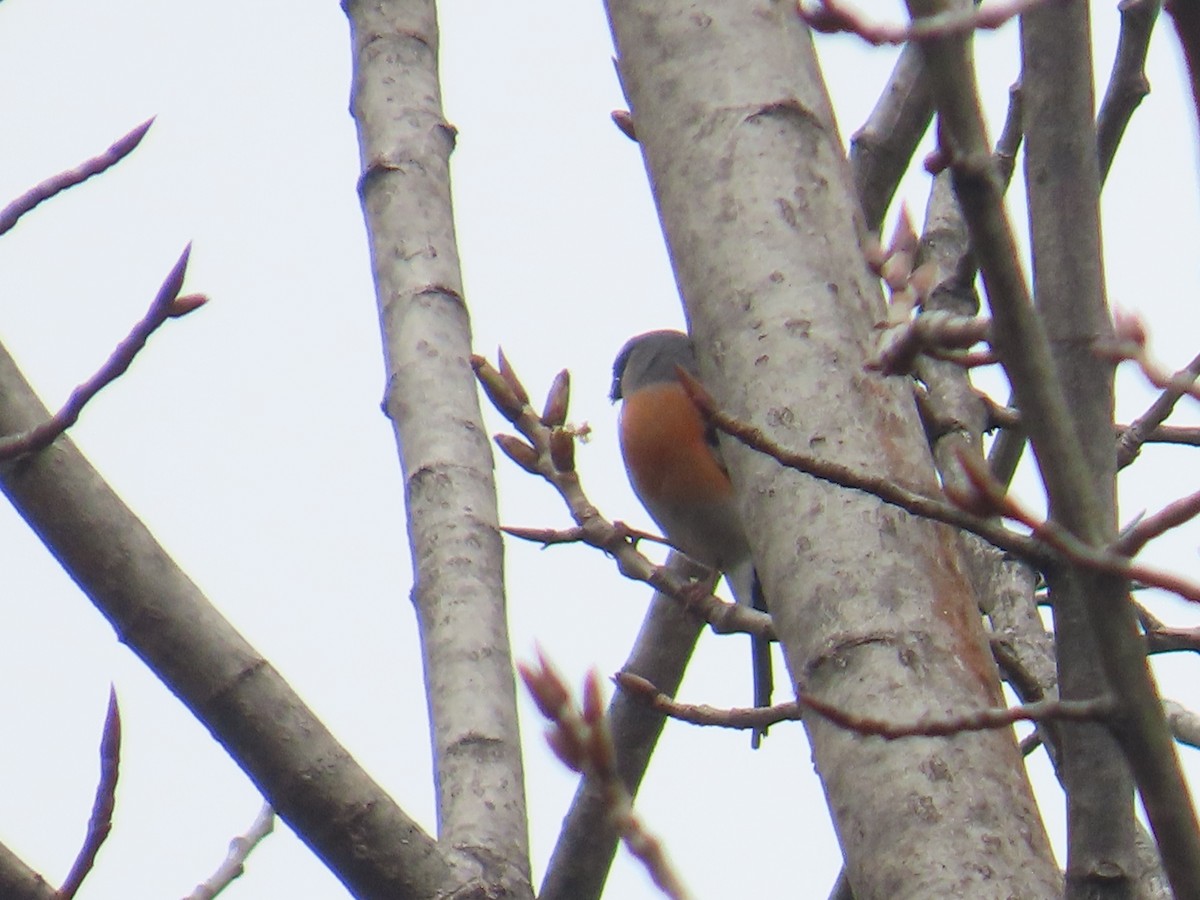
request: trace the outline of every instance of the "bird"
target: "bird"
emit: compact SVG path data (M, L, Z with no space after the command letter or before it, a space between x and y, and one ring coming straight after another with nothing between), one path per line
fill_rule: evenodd
M677 373L680 368L698 379L699 368L690 336L676 330L658 330L637 335L624 344L614 362L610 400L622 401L618 429L621 451L633 491L671 544L692 559L723 574L737 601L766 612L762 589L754 567L746 534L735 506L733 488L717 442L717 436L686 393ZM754 703L756 707L770 706L773 687L772 663L768 641L751 635ZM752 730L751 744L756 750L768 730L764 727Z

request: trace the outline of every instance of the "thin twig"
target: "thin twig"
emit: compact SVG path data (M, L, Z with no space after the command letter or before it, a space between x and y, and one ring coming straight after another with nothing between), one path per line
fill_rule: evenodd
M926 716L909 725L902 725L884 720L861 716L838 708L804 692L799 692L799 704L829 720L840 727L868 736L876 736L888 741L911 737L945 737L973 731L989 730L1008 727L1019 721L1049 721L1053 720L1090 721L1102 720L1112 714L1115 708L1114 701L1109 697L1077 701L1045 700L1008 708L983 709L961 715L942 718Z
M844 5L841 0L821 0L810 8L802 0L797 5L800 16L815 31L826 33L853 33L874 46L888 44L897 45L962 35L975 30L992 30L1050 0L1011 0L947 12L915 19L909 25L872 22L860 13Z
M571 543L588 543L588 535L585 529L579 526L563 529L525 527L519 526L501 526L501 531L519 539L542 544L544 548L553 545ZM666 539L653 533L633 528L620 521L613 521L614 527L621 530L634 542L646 541L677 549Z
M20 218L46 200L101 173L115 165L132 152L139 144L154 122L153 116L120 138L105 151L75 168L64 171L45 180L9 203L0 213L0 236L12 229Z
M0 439L0 461L43 450L75 423L86 405L99 391L123 374L143 347L151 334L169 319L181 317L203 305L207 298L201 295L179 296L186 270L190 251L190 244L183 252L165 279L147 312L94 375L75 389L61 409L48 420L30 430Z
M213 875L194 889L184 900L212 900L244 873L246 861L250 854L264 838L274 830L275 814L271 804L264 802L255 820L247 832L231 840L228 854Z
M977 515L947 501L903 486L890 479L856 471L845 465L783 448L766 436L761 430L739 420L720 410L699 382L683 373L681 378L687 391L702 413L713 426L751 448L770 456L784 466L839 486L868 493L887 503L898 507L914 515L951 525L976 534L1001 549L1043 565L1054 561L1054 556L1048 547L1025 535L1007 529L988 516Z
M1200 653L1200 628L1179 628L1166 625L1141 604L1135 603L1135 609L1146 640L1147 654L1155 654L1182 651L1191 651Z
M1185 368L1176 373L1172 381L1160 394L1146 411L1129 425L1120 436L1118 443L1118 468L1125 468L1137 458L1141 448L1172 413L1177 403L1184 393L1181 385L1186 381L1194 382L1200 375L1200 355L1197 355Z
M1099 108L1096 124L1101 181L1106 179L1125 129L1134 111L1151 88L1145 73L1145 63L1152 31L1162 5L1162 0L1122 0L1119 4L1121 24L1113 66L1105 93Z
M768 707L736 708L719 708L704 704L685 704L677 701L662 691L648 679L629 672L617 672L612 679L620 687L648 704L654 709L672 718L695 725L747 730L760 730L785 721L799 721L802 717L802 711L796 702L779 703Z
M72 900L86 877L92 869L98 852L112 829L112 816L115 806L115 794L119 773L120 762L121 720L115 689L110 688L110 696L100 744L100 775L84 842L67 876L58 892L58 900Z
M1125 530L1111 548L1114 552L1133 557L1151 540L1160 536L1167 531L1183 524L1200 514L1200 490L1188 496L1175 500L1153 515L1142 518L1134 525Z
M599 675L594 671L589 673L584 683L582 708L575 703L563 679L539 649L537 665L518 663L519 674L542 713L553 724L547 735L547 741L558 758L570 769L595 782L603 793L610 816L630 852L642 863L658 888L673 900L685 900L689 895L667 857L661 842L647 831L633 809L632 797L622 783L617 769L615 750L605 714Z
M866 121L852 136L850 144L850 165L856 192L865 217L867 230L873 233L879 230L887 209L918 145L932 118L933 106L919 46L909 45L902 50L885 87Z
M683 372L680 377L693 401L712 426L788 467L833 484L871 494L914 515L951 525L977 535L995 546L1043 567L1067 562L1169 591L1187 600L1200 603L1200 583L1132 561L1109 548L1094 547L1079 539L1056 521L1035 516L1012 499L986 469L964 454L959 460L978 494L975 498L964 497L955 505L874 475L856 472L846 465L785 449L768 438L762 431L719 410L700 383ZM1021 523L1033 532L1026 536L1000 525L993 518L996 514ZM968 511L968 504L986 506L986 515Z

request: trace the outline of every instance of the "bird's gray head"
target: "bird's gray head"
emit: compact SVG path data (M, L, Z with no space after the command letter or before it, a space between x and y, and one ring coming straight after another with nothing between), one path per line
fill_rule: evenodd
M615 402L632 391L652 384L677 381L676 366L681 367L690 374L698 376L698 368L691 339L684 333L672 330L660 330L649 332L633 337L623 346L614 362L610 399Z

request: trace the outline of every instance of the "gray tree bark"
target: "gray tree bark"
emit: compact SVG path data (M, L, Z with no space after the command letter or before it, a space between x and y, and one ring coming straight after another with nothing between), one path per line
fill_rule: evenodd
M773 439L922 488L936 485L929 454L907 386L866 374L873 326L885 316L878 287L859 250L863 222L808 34L789 3L713 2L700 11L685 3L609 0L619 66L707 382L726 409L764 429ZM886 507L875 499L804 479L740 448L728 447L728 457L770 606L794 682L826 701L863 716L906 722L924 714L969 710L1001 703L999 684L954 538L948 531ZM1058 896L1062 885L1010 731L891 742L859 737L810 715L805 723L845 856L849 881L857 898Z

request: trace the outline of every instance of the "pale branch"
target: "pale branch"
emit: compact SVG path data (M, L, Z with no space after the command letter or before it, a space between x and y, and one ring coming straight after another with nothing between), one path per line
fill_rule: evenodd
M1101 181L1106 179L1125 129L1134 111L1151 89L1145 73L1145 63L1152 31L1162 5L1162 0L1121 0L1118 6L1121 24L1114 61L1108 84L1097 115L1096 125Z
M840 727L865 736L875 736L887 741L913 737L946 737L966 732L1006 728L1020 721L1104 721L1115 711L1115 702L1108 697L1077 701L1047 700L1006 708L983 709L954 716L942 717L926 716L908 725L858 715L822 701L801 690L798 694L799 705L827 719Z
M1200 716L1176 702L1165 698L1163 704L1164 710L1176 741L1191 747L1200 749Z
M222 892L244 873L246 861L255 848L273 831L275 822L274 810L268 802L264 802L252 825L246 833L231 840L227 855L215 872L188 895L184 900L211 900Z
M121 724L120 715L115 689L110 688L110 696L99 749L100 775L84 841L58 893L59 900L72 900L93 868L96 856L112 829L112 817L115 807L115 795L120 765Z
M0 236L12 229L21 217L46 200L103 172L115 165L131 153L139 144L154 122L153 116L120 138L105 151L78 166L46 179L8 204L0 213Z
M950 11L913 19L909 25L874 22L844 4L842 0L820 0L810 8L803 0L798 1L798 11L802 19L815 31L826 33L853 33L874 46L887 44L896 45L964 35L976 30L995 30L1016 16L1021 15L1050 0L1008 0L975 7L971 9Z
M719 708L704 704L687 704L679 702L664 692L653 682L634 673L622 671L615 674L612 679L619 687L668 717L694 725L746 730L761 729L787 721L799 721L802 717L802 711L796 702L779 703L768 707L734 708Z
M517 526L500 526L503 532L519 539L542 544L544 548L555 544L573 543L588 543L588 532L580 526L563 529L525 527ZM642 541L660 544L675 549L667 539L653 533L633 528L618 520L612 523L615 528L625 533L628 538L636 544Z
M145 315L119 344L98 371L73 391L63 407L48 420L21 433L0 438L0 460L11 459L40 450L48 446L76 422L87 403L106 386L122 375L145 345L150 335L169 319L181 317L204 305L206 298L201 295L180 295L190 253L190 244L183 252L166 277Z
M543 414L539 415L532 407L526 390L502 353L495 368L483 356L473 355L470 362L483 389L497 410L519 431L526 441L511 435L499 434L495 438L498 447L525 471L540 476L558 491L577 526L569 532L573 539L594 547L612 556L623 576L645 583L683 603L685 607L708 622L717 633L743 632L774 641L774 630L767 614L739 604L723 601L648 559L636 548L636 541L626 527L607 520L587 498L574 465L574 442L577 431L565 424L569 380L560 376L550 390ZM543 539L545 532L534 532L536 541ZM516 536L524 538L530 533L519 529Z
M627 848L643 865L658 888L671 900L685 900L690 896L670 862L660 841L648 831L634 811L632 798L619 777L615 748L604 711L600 679L595 670L589 673L584 683L582 708L573 700L563 680L540 651L537 664L518 663L519 674L541 712L552 725L545 737L552 750L565 766L597 784L605 798L609 818L616 826Z
M1117 423L1113 428L1118 444L1118 466L1123 467L1132 463L1144 444L1172 444L1186 446L1200 446L1200 427L1192 426L1153 425L1153 421L1158 415L1148 412L1146 422L1139 424L1141 420L1128 424ZM1018 431L1021 427L1021 414L1015 407L1001 405L986 395L980 394L987 411L987 430L1004 429ZM1126 444L1132 440L1136 445L1136 453L1132 456L1124 456ZM1160 396L1178 392L1169 389Z
M1122 468L1133 462L1137 457L1143 444L1154 439L1153 435L1159 432L1163 424L1173 411L1177 403L1185 393L1184 385L1192 383L1200 376L1200 355L1197 355L1185 368L1176 373L1147 410L1124 429L1119 438L1118 447L1118 467Z

